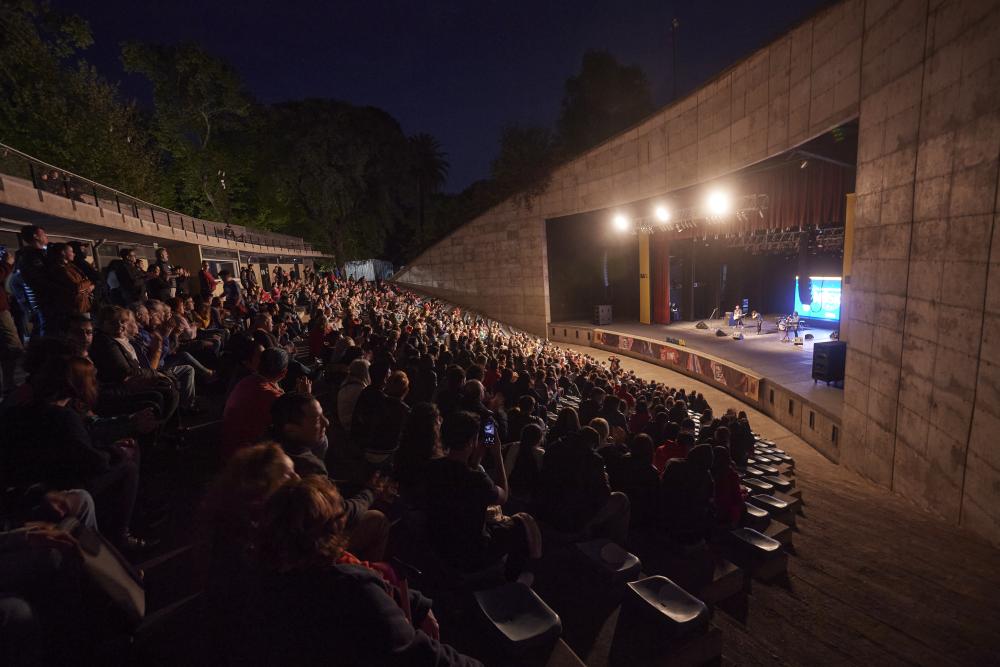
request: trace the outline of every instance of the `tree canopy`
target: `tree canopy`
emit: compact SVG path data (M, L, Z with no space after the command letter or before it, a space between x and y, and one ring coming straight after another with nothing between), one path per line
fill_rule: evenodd
M456 195L442 192L450 169L446 153L435 136L422 132L407 137L389 112L334 99L310 99L267 105L255 101L235 68L198 45L123 44L120 52L125 70L148 80L152 93L151 104L125 98L118 85L101 75L84 57L94 40L85 20L59 13L38 0L5 0L0 9L0 141L96 181L195 216L300 235L331 250L338 261L375 256L402 264L451 230L507 198L526 208L546 188L554 166L634 123L652 110L648 83L640 68L621 64L606 52L591 51L584 55L580 71L566 81L559 119L554 128L512 124L503 128L489 178L475 183Z

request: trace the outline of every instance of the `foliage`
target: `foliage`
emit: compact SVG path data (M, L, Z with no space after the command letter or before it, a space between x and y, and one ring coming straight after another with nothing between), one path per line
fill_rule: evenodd
M412 176L417 186L418 214L418 238L423 236L425 229L425 214L427 198L432 194L438 192L445 184L449 168L449 164L446 159L447 155L442 149L438 140L431 135L424 133L420 133L409 138L411 167Z
M556 145L551 131L545 128L516 125L509 125L501 132L499 156L492 162L491 169L496 192L501 198L512 197L515 204L529 210L532 206L532 200L544 192L551 180L551 172L555 165L556 157Z
M169 166L167 183L175 205L195 215L201 214L232 223L234 202L230 191L241 188L239 164L228 154L240 141L234 136L245 130L252 103L238 75L229 65L195 45L164 46L130 43L123 46L122 59L127 71L142 74L152 83L154 104L152 120L153 135Z
M565 157L573 157L632 125L651 113L654 109L649 84L641 67L623 65L606 51L592 50L584 53L580 74L567 79L557 129L561 151Z
M399 185L406 178L409 165L399 157L408 155L408 143L397 122L383 111L370 107L357 107L338 101L313 99L279 105L272 110L269 121L270 135L276 139L269 152L276 161L274 168L275 182L281 193L277 200L306 235L326 240L339 264L353 257L379 256L388 238L401 224L403 203L399 195Z
M255 103L234 68L195 45L124 44L121 55L126 71L146 77L152 88L152 108L142 109L86 62L85 53L94 40L86 21L54 11L41 0L5 0L0 3L0 141L105 184L195 216L301 235L332 250L338 262L376 256L399 263L409 261L428 245L507 198L526 208L547 188L555 165L607 138L652 112L649 86L640 68L621 64L605 51L586 52L579 73L567 80L556 130L514 124L503 128L489 179L476 182L457 195L442 193L449 171L447 156L437 139L423 132L406 138L396 120L382 110L327 99L311 99L268 106Z
M150 144L144 121L134 103L121 101L117 86L107 83L80 55L92 42L89 26L79 18L63 15L28 0L11 0L0 4L0 104L0 140L37 157L142 197L151 195L155 187L157 165L156 154Z

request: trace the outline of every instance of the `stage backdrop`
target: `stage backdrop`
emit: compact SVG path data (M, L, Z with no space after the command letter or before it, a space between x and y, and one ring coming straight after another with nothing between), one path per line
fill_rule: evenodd
M756 406L760 405L759 388L761 378L743 369L734 366L714 357L670 344L657 342L647 338L626 336L596 328L593 333L593 346L649 361L656 364L697 378L721 389L745 401L751 402Z

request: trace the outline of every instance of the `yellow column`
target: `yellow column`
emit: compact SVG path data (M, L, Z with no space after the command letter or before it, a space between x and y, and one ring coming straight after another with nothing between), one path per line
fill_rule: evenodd
M651 300L650 269L650 251L649 232L640 231L638 236L639 240L639 262L640 292L639 296L640 302L640 322L646 324L651 324L651 318L650 308Z

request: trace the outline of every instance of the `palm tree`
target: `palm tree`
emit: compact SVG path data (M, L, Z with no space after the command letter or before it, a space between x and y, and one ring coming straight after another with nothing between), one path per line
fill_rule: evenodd
M424 236L425 202L428 195L441 189L445 184L449 168L449 164L446 159L447 155L436 138L426 133L420 133L408 138L412 153L414 177L418 186L418 206L419 234L422 242Z

